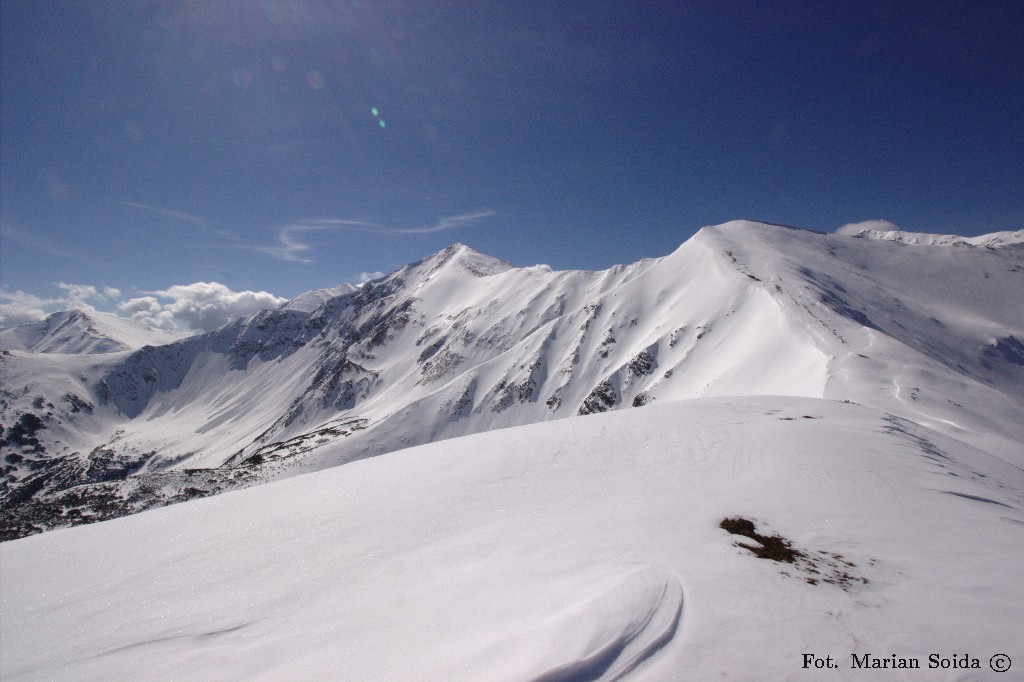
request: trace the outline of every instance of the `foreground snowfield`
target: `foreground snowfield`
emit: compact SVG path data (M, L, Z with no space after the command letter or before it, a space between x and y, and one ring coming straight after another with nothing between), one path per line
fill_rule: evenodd
M1015 667L995 679L1019 679L1024 666L1024 461L1008 462L927 428L856 404L809 398L765 396L660 402L647 407L501 430L424 445L304 476L89 526L57 531L0 544L0 675L6 680L219 679L468 680L990 679L989 657L1006 653ZM727 515L752 518L761 534L780 533L814 561L786 564L757 558L718 525ZM878 672L850 669L851 654L919 659L923 670ZM981 670L928 669L929 654L978 658ZM837 670L802 670L803 653L833 657Z

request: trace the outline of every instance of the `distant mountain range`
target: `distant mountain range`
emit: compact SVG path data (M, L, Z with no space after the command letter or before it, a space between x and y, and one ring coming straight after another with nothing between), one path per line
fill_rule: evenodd
M39 322L28 323L0 331L0 349L59 354L99 354L138 349L148 345L166 345L187 336L187 334L171 332L147 326L117 315L91 310L76 309L54 313Z
M0 533L4 539L108 518L335 466L407 447L491 430L670 401L713 396L797 396L858 403L926 427L1024 468L1024 232L1002 233L972 239L881 232L835 235L746 221L705 228L670 255L601 271L554 271L544 266L518 268L458 244L369 283L310 292L277 309L263 310L196 337L174 338L110 315L75 310L2 332Z

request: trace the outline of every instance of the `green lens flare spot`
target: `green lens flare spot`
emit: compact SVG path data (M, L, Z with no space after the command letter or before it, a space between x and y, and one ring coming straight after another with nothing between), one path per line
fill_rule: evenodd
M384 120L379 120L378 122L380 127L382 128L386 127L386 124Z
M371 114L375 117L379 116L379 112L377 108L372 106L371 110Z

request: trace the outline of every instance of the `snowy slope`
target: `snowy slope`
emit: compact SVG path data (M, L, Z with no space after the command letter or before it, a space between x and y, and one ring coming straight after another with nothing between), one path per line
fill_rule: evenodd
M1018 579L1024 546L1024 471L934 430L875 409L820 399L769 396L690 400L497 431L426 445L269 485L87 526L0 544L0 674L6 680L222 680L255 679L424 680L988 679L990 656L1008 654L1015 668L998 679L1021 679L1015 669L1024 659L1024 582ZM784 536L802 556L793 564L758 558L737 544L754 542L718 527L725 517L752 519L760 534ZM908 672L851 670L852 655L916 659L923 669ZM981 670L927 669L930 654L977 659ZM803 670L806 653L836 661L837 670Z
M555 272L546 267L516 268L459 244L357 289L313 293L282 309L262 311L213 332L160 347L104 356L66 368L29 353L10 352L2 360L5 383L2 423L20 425L18 442L8 442L20 461L5 463L4 501L46 501L34 511L0 512L0 524L40 528L71 523L69 508L96 519L131 501L130 510L332 466L418 444L494 429L681 399L729 395L783 395L848 400L898 415L1024 467L1024 252L1010 234L983 246L912 245L738 221L703 230L668 256L597 272ZM100 485L54 497L62 488L96 482Z
M737 267L763 279L815 337L814 346L826 350L830 358L825 396L877 406L974 444L1019 458L1024 437L1024 255L1019 232L1013 242L1003 232L1003 248L962 246L914 245L830 235L808 238L805 230L746 231L748 224L737 230L715 230L715 236L737 261Z
M354 293L358 289L353 285L349 284L343 284L339 286L331 288L314 290L303 294L285 304L281 309L289 311L297 311L307 313L311 313L331 299L348 294Z
M978 246L995 248L1009 245L1019 247L1024 240L1024 230L996 232L974 237L965 237L958 235L947 235L913 232L898 230L880 230L864 229L852 236L870 239L878 239L898 242L906 244L921 244L937 246Z
M76 309L54 313L40 322L26 323L0 332L0 349L29 351L39 353L70 354L96 354L138 349L148 345L156 346L168 344L182 338L184 334L153 328L113 314Z

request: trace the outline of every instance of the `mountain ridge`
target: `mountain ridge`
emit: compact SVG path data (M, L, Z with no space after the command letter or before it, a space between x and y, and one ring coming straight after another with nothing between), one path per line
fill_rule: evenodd
M914 245L943 246L968 246L994 248L1002 248L1007 247L1018 248L1024 245L1024 230L994 232L972 237L965 237L953 234L935 234L905 231L901 230L886 230L864 229L852 235L861 238L885 240Z
M52 313L41 321L26 323L8 329L0 330L0 349L59 354L100 354L139 349L147 345L165 345L187 335L155 328L115 314L77 308L68 310Z
M1008 304L1024 282L1021 252L1013 249L926 250L884 241L788 230L745 220L701 230L670 255L599 271L553 271L543 268L517 268L458 244L324 301L309 311L287 307L254 313L211 332L162 346L59 366L15 351L2 358L9 385L23 385L22 396L4 395L3 423L23 424L12 447L20 461L7 464L2 517L19 526L12 504L56 505L85 484L105 486L104 495L159 480L161 493L145 492L151 505L332 466L414 445L500 428L668 401L723 395L788 395L860 402L921 423L1020 465L1024 403L1024 312Z

